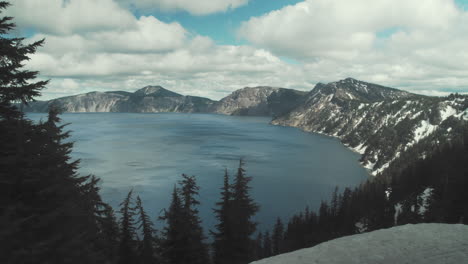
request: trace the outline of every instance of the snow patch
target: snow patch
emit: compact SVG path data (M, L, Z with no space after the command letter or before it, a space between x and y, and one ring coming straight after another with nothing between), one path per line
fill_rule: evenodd
M394 225L397 225L398 223L398 219L399 215L403 212L403 209L402 204L398 203L396 204L395 204L394 208L395 212L394 217Z
M457 114L457 111L452 106L448 105L444 109L440 111L441 121L443 121L447 119L449 117Z
M363 154L364 154L367 147L368 146L364 146L364 143L361 143L361 144L353 148L350 148L354 151L362 155Z
M432 133L436 130L437 126L430 124L427 120L423 120L420 124L415 130L414 132L414 136L413 141L408 144L408 146L411 146L418 142L422 139L426 137Z
M432 197L434 189L429 187L430 188L426 188L418 197L418 203L419 205L418 210L418 214L422 216L424 216L424 215L428 209L429 205L430 198Z
M363 233L367 231L367 225L361 221L360 221L356 223L355 226L356 228L358 233Z

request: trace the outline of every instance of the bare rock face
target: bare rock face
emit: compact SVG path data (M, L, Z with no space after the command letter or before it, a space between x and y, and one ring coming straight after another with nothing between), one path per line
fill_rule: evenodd
M104 92L95 92L60 98L48 101L43 101L33 102L23 110L27 112L46 112L50 105L54 104L60 107L66 112L179 112L196 113L200 112L207 113L217 113L231 115L277 116L284 114L296 107L303 99L307 92L302 92L290 89L266 87L245 88L235 91L230 95L217 102L203 97L185 96L168 90L160 86L146 86L133 93L120 91Z
M247 87L236 91L221 100L215 105L214 112L223 114L232 115L263 116L278 116L284 114L297 106L301 102L307 92L303 92L290 89L262 86L253 88Z
M215 101L205 98L189 96L184 96L173 92L158 86L147 86L133 93L120 91L108 92L95 92L60 98L43 102L33 102L23 110L27 112L46 112L49 106L53 104L58 106L66 112L185 112L189 113L194 112L209 112Z
M253 88L247 87L242 89L241 89L234 92L230 95L224 98L216 105L215 112L218 113L230 115L269 115L269 111L267 102L267 98L274 92L276 92L279 88L265 87L255 87Z

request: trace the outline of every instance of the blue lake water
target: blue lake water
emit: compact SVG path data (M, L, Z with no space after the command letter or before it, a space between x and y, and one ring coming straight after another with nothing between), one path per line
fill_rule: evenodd
M118 205L131 188L142 198L143 204L154 220L160 213L162 209L168 207L171 191L182 173L196 176L200 187L200 212L205 229L211 228L215 222L212 212L215 202L218 201L225 168L233 175L241 158L245 159L247 175L252 176L252 195L261 207L256 217L261 229L270 228L278 215L285 220L290 216L308 206L312 209L317 209L321 200L328 200L335 186L343 188L356 186L368 177L367 171L358 164L359 155L350 151L337 140L329 137L303 132L295 128L273 126L269 124L270 118L258 117L241 117L207 114L180 114L170 113L150 114L116 113L68 113L61 116L64 122L71 123L67 128L72 131L72 139L75 143L73 157L81 160L80 174L94 174L102 179L101 193L105 201L111 204L118 211ZM45 114L27 114L33 120L45 119ZM156 227L161 228L162 222L156 222Z

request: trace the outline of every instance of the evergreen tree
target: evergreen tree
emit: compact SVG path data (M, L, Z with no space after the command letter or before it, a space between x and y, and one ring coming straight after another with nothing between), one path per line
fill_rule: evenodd
M268 258L268 257L272 256L272 242L270 234L268 231L266 231L263 237L263 247L262 245L263 251L263 256L264 258Z
M213 256L213 260L215 264L220 264L229 263L232 259L233 254L232 247L229 243L232 241L233 235L231 229L232 225L231 221L233 221L232 217L231 206L231 201L232 197L231 188L229 180L229 175L226 168L225 170L223 185L221 189L221 200L215 204L219 208L213 209L213 210L218 221L216 225L216 232L211 232L214 238L213 247L214 252Z
M59 110L51 107L47 122L37 124L31 123L14 104L26 104L40 94L47 81L34 81L39 72L23 70L24 62L43 44L43 40L27 45L23 44L24 38L15 38L8 34L15 26L11 17L2 17L0 21L0 186L0 225L6 227L0 230L0 243L3 247L0 256L0 263L104 263L105 259L97 215L102 204L96 186L97 180L89 176L82 177L76 174L79 161L71 161L70 154L73 144L67 141L69 133L63 131L65 125L59 125ZM6 1L0 1L0 13L10 5Z
M230 244L234 250L232 258L233 261L240 264L247 263L252 259L252 249L253 242L250 237L255 231L256 227L256 223L251 219L259 209L259 207L250 196L249 192L250 188L249 184L252 178L245 175L244 164L242 160L240 160L239 165L232 189L233 198L232 199L232 219L236 221L232 221L232 230L235 230L232 241Z
M160 219L166 221L166 225L163 230L162 251L163 258L169 263L174 264L180 264L189 263L186 256L186 251L188 246L188 242L186 236L185 222L182 202L178 193L178 189L174 186L171 203L169 208Z
M38 48L44 44L44 39L28 45L23 44L24 38L19 38L9 37L8 33L16 27L12 21L13 17L2 17L0 20L0 117L9 120L22 117L22 113L17 110L12 104L17 102L25 104L40 95L40 91L44 88L48 81L40 81L36 82L32 81L38 76L38 71L31 71L22 69L25 61L29 60L29 54L35 53ZM7 1L0 1L0 12L10 5Z
M102 244L104 245L104 250L108 259L110 263L117 263L118 257L119 244L120 234L119 226L113 208L107 204L104 204L98 220L99 229L101 233Z
M258 260L264 258L263 241L263 234L262 232L258 232L257 237L255 240L254 244L253 253L253 260ZM219 262L222 263L224 262ZM225 263L227 263L226 261Z
M142 264L148 264L156 262L155 251L155 245L154 247L155 239L155 230L151 221L149 217L143 208L141 198L137 195L136 211L137 209L139 227L137 229L141 229L143 237L139 251L139 262Z
M134 218L135 214L135 209L132 205L132 198L133 190L131 190L123 201L120 205L121 209L120 210L121 217L120 224L120 230L121 236L120 240L119 253L120 257L118 262L122 264L127 264L136 263L137 259L135 251L135 222Z
M199 187L196 183L195 177L182 174L182 179L179 183L181 187L181 196L183 199L183 206L184 224L188 246L185 253L190 263L197 264L206 264L209 260L207 246L203 243L204 237L203 230L201 226L201 221L198 215L199 211L196 207L201 203L196 198L198 195Z
M280 218L278 217L273 230L272 239L272 254L275 255L281 254L283 251L284 230L284 227L282 222Z

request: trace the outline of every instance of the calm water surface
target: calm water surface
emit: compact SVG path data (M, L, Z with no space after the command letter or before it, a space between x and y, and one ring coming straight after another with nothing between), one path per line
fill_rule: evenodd
M135 193L141 196L145 207L154 219L159 215L162 209L168 207L171 191L182 173L195 175L201 188L200 193L201 206L200 213L206 229L212 227L215 222L212 215L214 204L219 198L219 188L221 187L225 168L233 175L241 157L245 160L247 174L253 177L252 185L252 195L262 208L256 217L262 229L271 227L278 215L284 219L308 206L315 210L323 198L327 200L336 185L342 187L355 186L367 178L367 172L358 163L359 155L345 148L338 140L321 135L306 133L294 128L282 127L269 125L270 118L258 117L240 117L206 114L176 114L172 113L154 114L110 113L69 113L62 115L63 122L71 123L67 128L72 131L72 140L76 142L72 156L81 160L80 174L93 174L101 178L102 195L104 199L116 208L128 191L133 188ZM45 114L29 114L30 119L37 120L45 118ZM159 221L155 227L162 227Z

